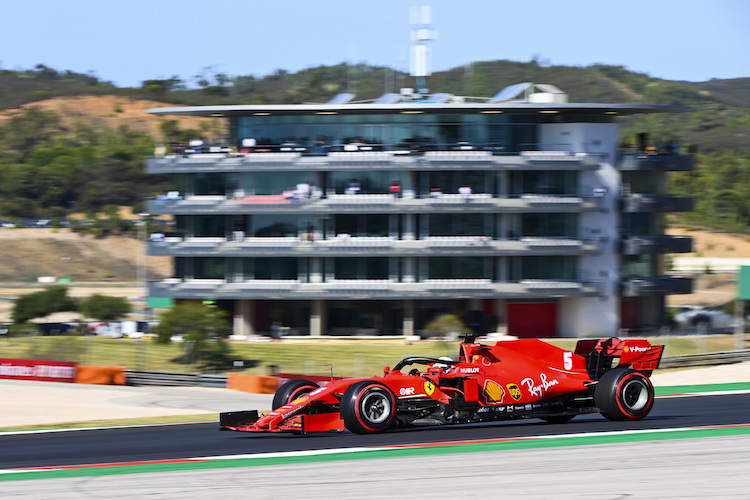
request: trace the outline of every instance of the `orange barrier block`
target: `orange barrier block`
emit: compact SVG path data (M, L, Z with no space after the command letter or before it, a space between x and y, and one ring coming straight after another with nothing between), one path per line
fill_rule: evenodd
M260 394L274 394L278 387L278 378L269 376L248 375L236 373L228 373L227 388L244 392Z
M86 384L109 385L125 385L126 381L125 367L120 367L84 366L78 365L76 369L75 383Z

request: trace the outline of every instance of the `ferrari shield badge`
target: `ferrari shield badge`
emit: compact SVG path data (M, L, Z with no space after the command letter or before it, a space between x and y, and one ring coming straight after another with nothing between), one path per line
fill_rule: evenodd
M425 391L428 396L432 395L435 389L435 385L431 382L427 381L424 384Z

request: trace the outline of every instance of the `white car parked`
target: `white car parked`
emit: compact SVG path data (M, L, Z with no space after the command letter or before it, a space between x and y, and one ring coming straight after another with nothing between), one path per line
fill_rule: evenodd
M720 310L708 308L691 306L672 307L677 310L674 318L677 328L688 329L695 329L702 332L713 330L726 329L731 329L734 325L734 317Z

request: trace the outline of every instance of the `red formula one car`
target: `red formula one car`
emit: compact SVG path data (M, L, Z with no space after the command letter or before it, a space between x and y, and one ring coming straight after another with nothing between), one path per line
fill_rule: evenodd
M654 402L654 389L648 377L658 366L664 346L651 345L647 340L621 339L580 340L573 353L536 339L502 341L490 346L474 342L470 336L460 345L458 361L420 357L407 357L392 368L385 367L383 376L332 381L321 387L311 381L293 380L279 387L273 399L273 411L261 416L257 411L228 412L220 414L220 429L225 430L259 432L285 432L300 433L349 430L355 433L375 433L398 427L426 426L537 417L550 422L565 422L580 414L596 412L611 420L639 420L648 414Z

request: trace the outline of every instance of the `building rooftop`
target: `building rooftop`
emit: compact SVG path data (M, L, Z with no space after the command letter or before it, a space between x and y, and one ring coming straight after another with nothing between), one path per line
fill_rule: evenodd
M402 89L401 93L388 93L372 101L356 101L354 94L338 94L325 103L194 106L153 108L146 111L151 114L214 117L261 116L268 114L276 115L343 114L363 115L370 114L468 114L472 113L507 114L535 112L542 113L586 114L603 114L617 116L629 116L638 114L692 111L691 107L644 104L582 103L568 103L566 94L552 85L527 83L511 85L490 98L463 97L445 93L439 93L424 95L414 94L412 89Z

